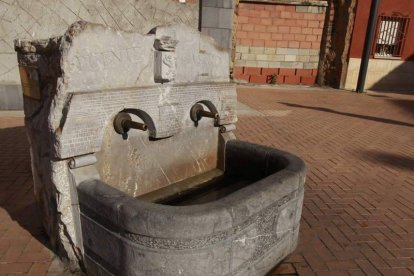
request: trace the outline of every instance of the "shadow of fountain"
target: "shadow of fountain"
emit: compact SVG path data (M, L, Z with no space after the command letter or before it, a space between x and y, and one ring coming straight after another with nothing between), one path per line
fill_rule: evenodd
M30 161L29 146L24 126L0 129L0 197L0 208L5 210L13 221L17 222L22 228L26 230L37 240L50 249L51 249L48 237L43 229L41 221L40 211L36 203L34 195L33 184ZM5 223L4 219L0 224Z

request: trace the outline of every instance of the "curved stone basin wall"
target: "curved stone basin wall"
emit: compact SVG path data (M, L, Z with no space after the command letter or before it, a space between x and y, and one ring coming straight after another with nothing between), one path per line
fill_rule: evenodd
M218 200L203 204L188 206L169 206L147 202L133 198L107 185L99 180L92 180L81 183L78 188L86 266L89 274L101 275L263 275L295 249L297 242L304 190L305 172L305 164L298 158L285 152L240 141L233 140L226 143L226 174L238 174L254 181L252 184Z

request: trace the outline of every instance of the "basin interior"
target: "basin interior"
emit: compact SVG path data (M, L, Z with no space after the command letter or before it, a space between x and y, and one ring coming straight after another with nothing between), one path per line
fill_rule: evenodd
M249 185L254 181L232 175L224 174L214 178L204 183L201 183L193 189L189 189L183 193L177 194L158 203L167 205L180 206L188 205L201 204L217 200L230 194L240 189Z
M174 206L182 206L202 204L214 201L224 197L253 183L269 175L278 172L286 167L281 163L265 173L256 173L248 169L246 170L233 170L229 169L224 172L222 170L216 169L207 172L175 183L171 185L137 197L139 199L159 204ZM247 163L247 160L242 160Z
M301 160L283 151L232 139L226 143L224 170L214 169L139 196L137 200L100 180L86 180L77 187L81 211L83 238L90 267L104 267L114 275L134 275L135 271L142 271L142 267L151 272L156 271L160 275L179 275L183 268L192 276L194 271L204 270L196 275L240 275L244 270L250 275L263 275L295 249L297 242L302 206L305 165ZM214 267L223 263L226 270L220 274L215 273ZM169 273L164 273L166 259L170 268ZM122 269L128 269L128 273L122 273Z
M158 190L142 196L138 198L164 205L179 206L201 204L217 200L254 182L254 179L247 179L240 176L224 173L218 169L194 177L168 186L169 190L165 189L162 191ZM190 186L183 189L177 188L191 182ZM160 191L164 195L159 195ZM208 178L213 175L213 178Z

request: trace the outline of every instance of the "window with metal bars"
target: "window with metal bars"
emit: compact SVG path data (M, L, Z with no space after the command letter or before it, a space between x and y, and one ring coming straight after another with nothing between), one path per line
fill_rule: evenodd
M401 57L403 50L405 39L407 34L407 30L409 22L409 17L391 16L379 16L378 21L377 28L376 43L374 49L374 57L384 58Z

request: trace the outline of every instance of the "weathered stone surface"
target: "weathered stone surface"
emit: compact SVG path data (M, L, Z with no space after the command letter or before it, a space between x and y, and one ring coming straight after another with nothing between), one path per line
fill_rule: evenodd
M187 1L183 3L173 0L158 0L154 1L140 0L122 0L106 1L84 0L41 0L27 0L23 1L0 1L0 10L2 15L0 19L0 50L0 84L20 84L18 68L15 56L13 39L42 39L62 35L73 22L81 20L101 24L119 30L139 32L144 34L149 32L155 26L176 23L182 23L194 29L198 28L198 17L199 10L198 1Z
M159 51L155 51L155 66L154 71L155 77L154 75L155 82L161 82L159 83L168 82L174 80L176 75L176 56L174 52Z
M155 49L162 51L174 51L178 42L177 40L174 40L170 37L166 36L155 40L154 45Z
M89 274L138 275L254 275L263 274L293 250L296 245L303 194L305 166L301 160L287 153L264 147L236 141L233 132L236 121L236 94L234 84L229 82L229 52L218 46L213 40L182 24L154 28L147 34L121 32L99 25L81 21L73 24L63 36L41 41L16 41L15 45L21 70L22 82L25 86L24 103L27 129L31 146L32 162L36 196L43 212L44 224L54 247L75 266L85 266ZM210 194L190 197L190 202L183 200L180 205L143 201L139 196L162 189L173 190L179 183L210 174L217 171L216 177L207 181L223 181ZM173 197L196 191L205 183L198 182L183 191L173 191Z
M148 34L123 32L81 21L73 24L63 36L39 41L16 40L15 46L23 76L27 72L37 72L38 82L28 82L24 105L28 134L30 139L36 196L43 211L45 227L54 247L75 263L82 258L82 244L76 224L78 217L75 201L76 193L71 193L77 174L72 178L67 160L73 157L97 152L99 169L103 179L112 185L132 195L155 189L183 177L187 177L210 169L217 160L216 140L218 129L213 126L204 131L202 126L209 121L201 123L197 133L187 137L199 137L202 147L195 143L179 148L176 141L187 138L186 129L195 127L188 118L190 107L198 101L208 101L216 107L220 116L220 124L230 124L236 121L234 109L236 103L234 86L228 83L228 52L217 47L213 40L182 24L155 28ZM151 175L151 170L164 171L156 162L143 163L137 156L151 155L151 150L145 149L155 144L147 139L167 138L174 135L178 137L165 140L164 152L171 146L171 156L178 157L180 152L194 152L183 159L181 166L191 168L180 174L176 171L165 173L170 179L162 178L152 186L145 183L141 185L135 180L143 175ZM112 122L116 114L126 108L136 109L149 118L150 128L148 132L130 136L129 140L123 140L113 130ZM156 82L155 65L155 52L161 49L165 53L176 54L175 77L171 78L171 73L166 74L169 79L168 85ZM120 157L128 161L130 175L119 175L116 160ZM125 151L125 158L117 154L116 145L111 142L116 141L123 150L137 146L137 151ZM166 158L164 166L171 166L174 158ZM157 44L158 50L154 47L156 41L164 42ZM165 37L171 38L167 44ZM140 146L145 139L145 147ZM142 120L135 116L136 121ZM114 149L115 154L109 155Z
M154 119L158 131L150 133L155 139L172 135L180 129L180 125L168 123L176 116L171 113L182 104L181 99L189 104L197 99L202 100L205 94L211 92L210 97L216 106L224 112L221 116L223 123L231 123L235 116L226 111L226 100L220 107L216 91L222 90L217 86L200 86L192 99L180 90L185 89L184 83L219 82L228 82L228 55L226 51L217 48L212 40L183 25L156 28L155 34L145 35L115 31L99 25L80 22L73 25L65 35L58 49L56 39L31 43L27 41L16 41L16 48L20 53L20 64L29 68L36 68L43 77L51 74L51 70L62 73L61 77L53 76L58 84L56 89L58 93L55 103L57 113L73 101L79 108L65 109L66 114L55 114L56 118L51 118L52 127L55 137L55 156L63 158L96 151L102 140L103 124L117 111L127 108L133 97L138 97L136 102L148 101L148 113L153 117L165 116L168 121L165 125L162 120ZM181 42L175 51L176 55L174 85L182 82L183 86L155 86L154 63L154 40L158 37L163 37L167 35ZM55 63L45 64L42 59L54 52ZM229 104L236 104L231 98L235 95L232 86L224 85L230 93ZM147 87L154 86L150 89L144 89L141 93L137 93L130 87ZM83 122L88 129L93 128L90 132L78 133L85 130L77 126ZM120 94L110 90L125 88L124 93ZM49 92L42 88L43 97L47 99ZM35 53L40 53L47 50L47 55L37 57ZM67 126L64 130L59 125L64 119ZM35 108L39 102L31 101L30 108ZM82 105L82 101L89 101L90 106ZM163 106L163 112L158 113L158 106ZM74 120L67 119L74 115ZM62 66L58 68L60 59ZM184 115L182 108L180 117Z
M87 258L87 268L97 275L99 269L105 275L148 275L234 275L263 275L295 248L299 227L303 197L303 187L305 176L305 166L301 160L285 152L237 141L228 141L226 148L227 174L241 175L246 178L260 180L228 196L206 204L176 207L151 203L131 198L99 181L88 181L81 184L78 189L82 213L82 228ZM98 268L96 254L103 258L98 262L102 268Z

